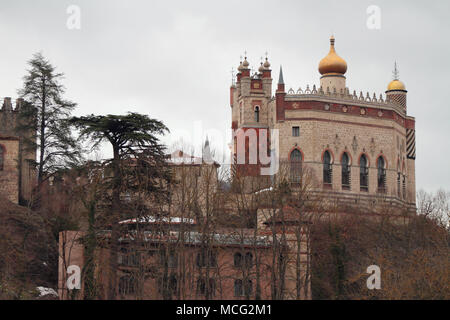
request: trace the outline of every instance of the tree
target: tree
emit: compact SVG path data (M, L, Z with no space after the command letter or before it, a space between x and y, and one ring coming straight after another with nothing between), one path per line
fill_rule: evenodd
M121 212L122 206L121 195L134 185L139 176L133 174L127 175L128 169L134 160L138 163L146 162L145 169L148 180L146 184L146 192L160 194L165 190L163 181L169 182L171 178L170 172L166 166L165 155L165 148L160 142L157 136L169 131L162 122L137 113L129 113L125 115L117 115L73 117L69 122L80 130L80 138L90 138L93 142L93 148L97 147L101 142L106 141L110 143L113 149L113 158L108 162L112 170L110 180L105 182L111 187L111 209L108 221L111 226L109 269L108 299L115 299L117 295L117 270L118 244L120 235L119 222L123 217Z
M19 116L21 120L17 131L28 132L31 128L35 128L36 134L31 136L25 135L24 144L26 148L33 150L38 150L39 158L35 164L38 169L38 191L48 174L70 163L76 163L79 158L80 153L75 139L72 135L67 120L76 105L76 104L63 98L65 92L65 88L60 82L63 77L63 73L57 73L49 61L45 59L41 53L36 53L29 62L30 68L24 78L23 88L19 90L19 95L29 102L22 107Z

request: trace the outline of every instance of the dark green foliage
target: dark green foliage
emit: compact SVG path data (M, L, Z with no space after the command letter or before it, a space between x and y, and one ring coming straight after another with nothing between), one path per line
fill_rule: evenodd
M45 59L41 53L36 53L29 62L30 68L24 78L23 88L19 90L20 96L24 98L27 102L20 111L19 117L20 119L17 130L20 132L30 132L30 128L34 129L35 135L25 135L24 143L27 149L32 150L38 150L39 154L39 158L36 164L38 171L38 185L40 187L45 177L62 167L75 163L79 160L80 151L76 141L72 135L67 119L77 104L63 98L65 92L65 88L60 82L63 77L63 73L57 73L49 61Z

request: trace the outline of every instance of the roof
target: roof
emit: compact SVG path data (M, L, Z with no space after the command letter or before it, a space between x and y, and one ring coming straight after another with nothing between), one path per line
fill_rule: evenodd
M184 223L193 225L196 224L195 220L193 219L178 217L160 217L156 218L155 216L143 216L143 217L124 220L119 222L119 224L133 224L137 223L158 224L179 224Z

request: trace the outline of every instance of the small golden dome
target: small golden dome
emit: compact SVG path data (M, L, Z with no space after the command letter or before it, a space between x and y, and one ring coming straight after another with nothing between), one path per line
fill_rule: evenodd
M319 71L321 75L330 74L338 74L342 75L346 73L347 69L347 65L346 61L337 55L334 47L335 39L332 35L330 41L330 50L327 56L320 61L319 66Z
M387 90L389 91L398 90L406 90L406 88L404 84L400 80L396 79L392 81L388 84L388 86Z
M265 58L264 67L265 69L269 69L271 65L270 64L267 57Z

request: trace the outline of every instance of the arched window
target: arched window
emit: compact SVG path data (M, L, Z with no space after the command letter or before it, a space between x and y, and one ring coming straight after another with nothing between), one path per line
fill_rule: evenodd
M402 173L398 172L397 177L397 192L399 199L401 196L401 174Z
M234 254L234 266L237 267L241 267L242 263L242 254L238 252Z
M367 157L363 154L360 159L360 190L363 191L368 191L368 162Z
M297 149L295 149L291 152L290 159L290 174L291 182L294 183L300 183L301 178L302 164L302 156L301 152Z
M260 107L258 106L256 106L254 110L255 122L259 122L259 121L260 117L259 119Z
M234 281L234 294L236 297L240 297L243 296L243 291L242 280L238 279Z
M350 190L350 175L351 171L350 166L350 161L349 157L347 153L344 153L342 157L342 162L341 160L342 168L342 189L346 190Z
M206 283L204 279L203 278L199 278L197 281L197 294L200 295L204 295L206 292Z
M328 186L331 187L332 181L332 171L331 156L328 150L326 151L325 152L323 158L323 180L324 186Z
M246 267L251 268L253 264L253 254L251 252L247 252L245 256L245 263Z
M386 191L386 175L385 162L383 157L381 156L380 156L377 161L377 170L378 192L385 193Z
M252 280L247 280L244 290L244 292L245 296L250 297L252 295L253 291L253 285Z
M196 263L198 267L216 267L217 265L217 253L209 250L207 254L207 250L202 250L202 251L198 253L196 259Z
M0 146L0 171L3 171L4 169L4 154L5 154L4 150L2 146Z

